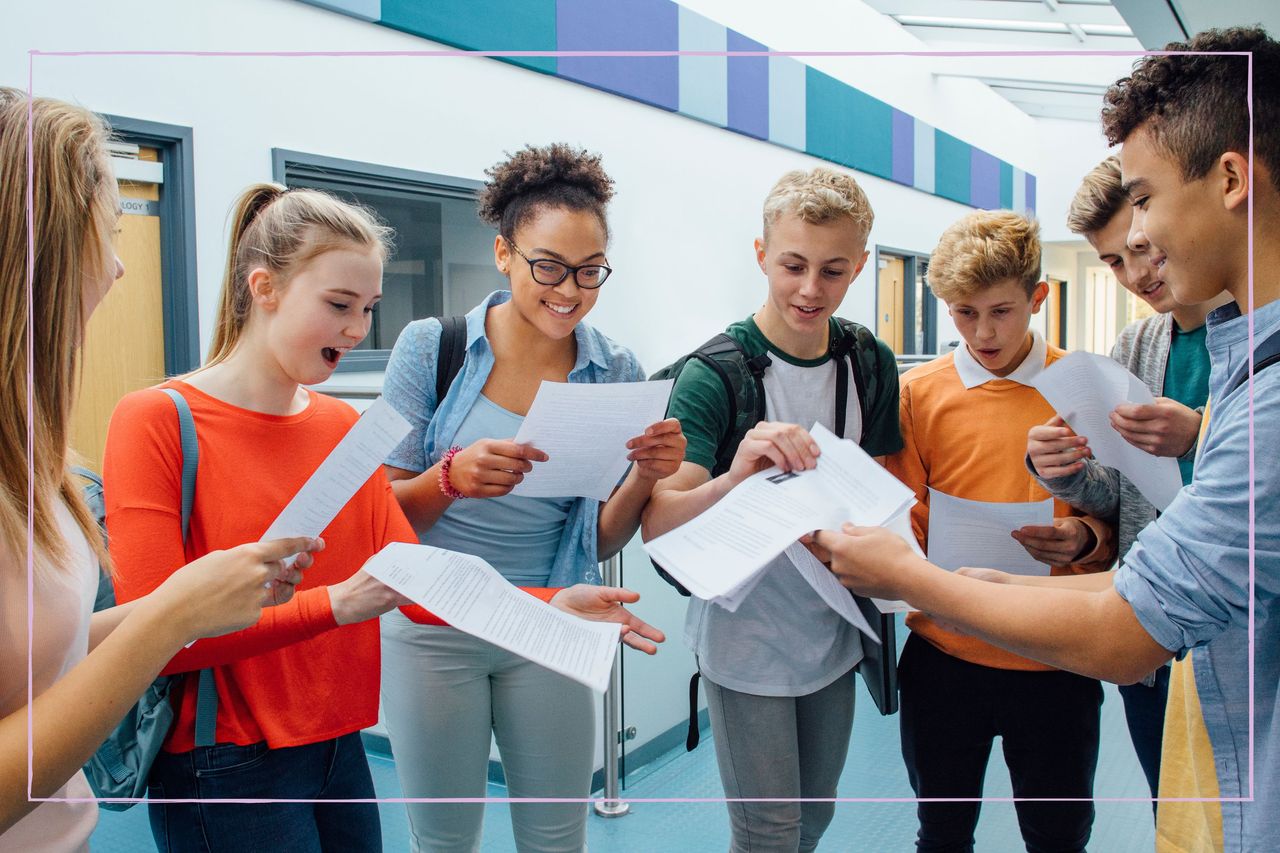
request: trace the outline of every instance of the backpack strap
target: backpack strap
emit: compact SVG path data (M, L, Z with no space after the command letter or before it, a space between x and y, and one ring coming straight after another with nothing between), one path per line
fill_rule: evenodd
M173 402L177 411L183 464L182 468L181 503L182 535L184 546L188 538L191 513L193 505L196 476L199 460L199 451L195 423L189 406L184 397L174 388L161 389ZM218 703L218 696L212 667L199 670L195 725L195 746L213 746L216 742L216 722Z
M1280 330L1272 334L1255 348L1253 355L1254 366L1251 373L1256 376L1260 372L1280 361ZM1224 397L1235 391L1245 383L1251 372L1246 368L1240 372L1228 388Z
M881 354L874 335L864 325L842 318L836 318L844 334L841 344L848 359L858 397L862 423L858 443L865 438L872 406L872 400L879 392L879 379L881 367ZM847 395L837 410L837 427L843 424L842 418L847 406ZM843 429L836 434L844 438Z
M440 318L442 328L438 354L436 381L436 403L437 407L447 394L454 380L460 371L465 359L467 327L465 317L455 316Z

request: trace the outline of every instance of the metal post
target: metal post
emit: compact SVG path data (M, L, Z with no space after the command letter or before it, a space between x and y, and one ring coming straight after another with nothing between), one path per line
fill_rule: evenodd
M604 774L603 797L594 803L595 813L602 817L620 817L629 813L629 804L619 798L620 784L618 770L621 735L621 644L619 644L608 688L604 697L603 749L604 761ZM619 586L621 570L621 557L619 553L600 565L604 586Z

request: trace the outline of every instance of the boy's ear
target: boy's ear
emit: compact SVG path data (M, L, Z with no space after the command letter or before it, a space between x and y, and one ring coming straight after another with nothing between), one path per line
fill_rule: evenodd
M861 272L869 258L869 250L864 250L861 257L855 265L855 266L851 280L856 279Z
M1246 157L1237 152L1227 152L1220 156L1216 169L1222 192L1224 207L1228 210L1236 210L1247 203L1250 189L1248 161Z
M1047 281L1041 280L1036 286L1031 297L1031 314L1038 313L1049 293L1049 286Z
M265 308L274 309L278 303L278 291L274 286L271 273L267 268L258 267L251 270L247 278L247 284L252 300Z
M765 259L766 253L766 246L763 238L759 237L754 240L754 248L758 264L763 272L767 272Z

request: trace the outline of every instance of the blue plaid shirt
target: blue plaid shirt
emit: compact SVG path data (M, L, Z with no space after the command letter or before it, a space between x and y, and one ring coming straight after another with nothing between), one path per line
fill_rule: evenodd
M1280 365L1260 372L1255 378L1251 414L1248 383L1227 395L1230 382L1249 368L1248 320L1232 302L1209 315L1207 343L1211 361L1211 415L1192 483L1181 491L1165 512L1141 532L1116 575L1115 586L1155 642L1181 656L1194 647L1192 666L1219 783L1222 805L1225 851L1235 853L1274 849L1280 830L1280 551ZM1255 346L1280 328L1280 300L1253 311ZM1254 592L1250 600L1249 447L1251 430L1254 450ZM1251 715L1248 619L1252 604L1255 631L1252 710Z
M443 402L436 399L435 383L442 326L438 319L428 318L410 323L400 335L390 357L385 376L383 394L386 400L410 422L412 431L386 459L386 465L421 472L436 464L452 445L455 434L482 391L496 360L484 331L487 309L511 300L510 291L495 291L466 315L466 357L458 377ZM566 587L578 582L600 584L597 555L598 500L577 497L572 506L551 568L548 587ZM645 376L634 354L583 322L574 327L578 358L567 380L573 383L602 383L642 381Z

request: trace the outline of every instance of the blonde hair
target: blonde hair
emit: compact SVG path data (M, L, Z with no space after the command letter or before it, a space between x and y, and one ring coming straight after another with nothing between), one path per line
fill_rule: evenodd
M1105 227L1128 200L1122 186L1120 164L1117 156L1113 155L1105 159L1086 175L1070 203L1066 224L1073 233L1082 235L1096 232Z
M25 554L28 534L28 504L30 488L32 534L39 565L63 563L69 552L53 512L54 503L61 496L105 569L110 566L100 529L84 503L80 486L69 471L68 424L78 384L80 348L85 326L83 290L115 269L109 240L119 211L115 183L105 145L109 132L104 120L87 110L49 98L30 99L20 90L0 87L0 221L5 225L0 240L0 364L8 365L0 381L0 543L13 555ZM28 233L28 156L35 179L30 189L33 236ZM33 457L34 484L29 480L28 453ZM34 247L34 263L29 268L28 239ZM28 325L29 313L36 320L34 329ZM33 369L28 374L28 347Z
M308 189L287 189L279 184L264 183L251 186L240 195L231 215L231 236L218 313L207 365L218 363L230 355L242 336L253 302L247 279L254 269L265 268L276 276L275 288L280 289L298 269L312 259L331 250L354 247L376 251L384 263L390 251L391 229L380 223L371 211L318 190Z
M1011 211L973 211L946 229L931 257L927 275L931 290L940 299L949 303L973 295L983 289L1016 279L1030 298L1039 281L1041 250L1038 223L1033 219Z
M763 228L766 241L770 227L784 214L791 213L809 224L827 224L843 218L851 220L861 231L864 237L870 232L874 219L874 213L864 192L854 178L844 173L823 167L817 167L810 171L796 170L788 172L777 181L766 198L763 209Z

